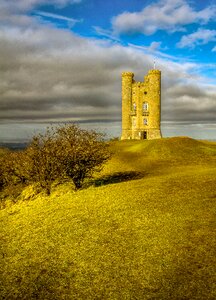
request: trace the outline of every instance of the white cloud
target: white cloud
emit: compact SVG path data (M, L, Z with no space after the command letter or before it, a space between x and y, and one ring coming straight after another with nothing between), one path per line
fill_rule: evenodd
M68 4L72 4L79 3L83 0L15 0L17 1L11 0L1 0L0 5L0 9L3 11L11 11L15 12L26 11L31 9L40 5L51 5L63 7L67 5Z
M162 42L158 42L154 41L150 44L149 49L151 51L164 50L168 48L164 48L160 45L162 45Z
M142 11L133 13L125 12L113 18L112 22L113 28L115 34L128 33L134 33L139 32L148 35L154 34L157 30L180 31L184 30L183 26L188 24L195 23L208 23L208 21L216 15L216 6L210 6L204 9L199 11L195 11L190 5L189 7L188 1L182 0L161 0L153 4L146 6Z
M181 59L179 57L167 54L161 51L161 50L165 50L167 48L162 48L161 46L161 42L153 42L148 46L140 46L133 44L129 43L128 45L133 48L144 52L144 53L153 55L159 58L164 59L170 60L173 61L180 61Z
M199 30L191 34L182 36L182 37L179 43L177 43L177 47L181 48L190 47L188 48L193 48L198 45L202 45L207 44L212 41L215 41L216 39L216 30L212 30L204 29L200 28Z
M14 25L26 27L31 25L33 22L32 18L30 16L26 15L26 12L30 11L36 8L41 5L51 5L59 7L63 7L69 4L72 4L79 3L83 0L15 0L17 1L11 0L0 0L0 19L1 25L12 26Z
M77 22L82 22L82 20L66 17L58 14L49 13L41 11L37 11L39 10L35 11L35 14L42 17L49 18L53 19L58 20L66 21L68 23L69 27L73 27Z
M93 28L98 36L101 36L107 38L111 40L118 41L120 41L120 39L119 39L115 36L114 36L112 31L110 30L106 30L98 26L93 26Z
M216 45L212 50L212 52L216 52Z

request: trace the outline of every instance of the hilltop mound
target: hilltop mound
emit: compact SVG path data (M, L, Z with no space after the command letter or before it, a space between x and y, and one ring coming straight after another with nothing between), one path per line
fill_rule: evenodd
M200 141L187 137L174 137L172 138L166 138L155 140L142 141L124 142L124 149L126 152L137 153L141 154L149 158L156 159L187 159L192 158L193 160L197 157L204 156L202 155L209 156L216 155L216 145L210 145Z
M116 142L111 145L114 155L111 162L107 166L105 171L112 172L117 169L124 171L144 171L148 173L152 173L165 171L169 168L176 166L182 167L183 166L187 167L197 165L203 165L208 164L211 160L215 165L216 159L216 143L208 143L200 141L187 137L175 137L171 138L165 138L154 140L128 140Z

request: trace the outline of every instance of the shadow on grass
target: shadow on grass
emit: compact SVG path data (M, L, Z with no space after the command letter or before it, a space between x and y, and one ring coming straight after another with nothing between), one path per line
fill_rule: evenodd
M131 171L127 171L129 172L116 172L110 175L108 175L95 179L97 180L92 181L92 184L96 187L97 187L110 184L124 182L132 180L135 180L143 178L146 174L143 172Z

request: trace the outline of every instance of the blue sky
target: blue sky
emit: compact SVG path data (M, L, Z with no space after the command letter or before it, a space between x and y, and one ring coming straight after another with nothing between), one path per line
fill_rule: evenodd
M216 6L213 0L202 1L170 0L123 0L104 1L96 0L0 0L0 73L1 78L0 89L0 141L30 138L33 133L44 128L51 123L74 121L79 122L84 126L97 128L113 135L120 135L121 127L121 71L134 71L136 80L142 80L147 71L154 66L152 61L156 60L156 65L162 72L162 130L164 136L187 135L197 138L216 139L216 22Z

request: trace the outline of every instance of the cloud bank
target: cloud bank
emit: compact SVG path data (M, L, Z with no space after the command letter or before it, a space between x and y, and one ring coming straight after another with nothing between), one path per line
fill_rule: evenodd
M154 34L157 30L176 31L185 31L184 26L189 24L196 23L206 24L215 16L216 10L216 6L212 5L202 10L196 11L189 5L187 1L183 0L161 0L153 4L146 6L142 11L130 13L131 12L125 12L113 18L112 22L113 28L115 34L138 33L142 33L146 35L150 35Z
M212 41L216 41L216 30L203 29L201 28L196 31L196 32L186 35L182 36L181 40L180 41L177 45L177 47L181 48L190 47L188 48L193 48L199 45L203 45L208 43Z

